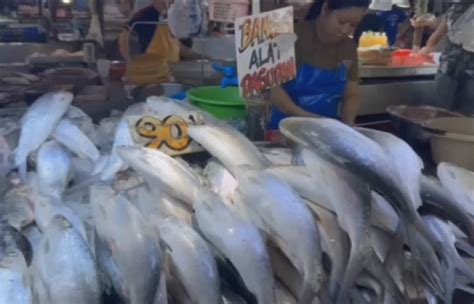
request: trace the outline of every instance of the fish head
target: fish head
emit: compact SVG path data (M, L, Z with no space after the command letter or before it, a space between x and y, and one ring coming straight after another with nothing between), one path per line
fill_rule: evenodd
M70 229L74 226L71 223L64 215L60 214L56 214L51 220L50 225L52 225L56 227L57 229L64 230Z

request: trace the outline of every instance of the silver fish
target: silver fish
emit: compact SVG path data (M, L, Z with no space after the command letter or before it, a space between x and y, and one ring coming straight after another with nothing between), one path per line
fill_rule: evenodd
M354 174L362 177L376 190L383 194L394 208L407 222L408 230L416 229L425 237L436 251L441 251L441 246L424 224L420 216L414 208L415 204L411 199L410 195L404 186L400 185L397 170L389 160L380 145L353 129L336 120L323 118L287 118L280 123L280 130L286 136L304 147L318 151L319 155L334 164L348 170ZM420 258L425 253L420 253L416 241L408 234L408 243L416 258Z
M234 200L234 192L238 186L238 182L230 172L216 159L212 158L208 162L204 170L204 175L206 178L209 188L215 192L221 195L221 197L231 202Z
M452 303L453 292L455 288L456 272L457 270L468 279L470 283L474 283L474 271L466 263L459 254L455 247L456 238L452 232L449 223L445 222L442 220L433 216L425 216L424 219L427 224L435 233L435 234L443 244L443 253L445 256L444 260L447 261L444 275L445 289L445 303Z
M316 221L317 222L322 240L322 246L323 250L329 257L331 261L331 268L329 280L329 291L333 297L337 296L337 290L343 279L348 259L349 259L350 243L346 233L342 230L338 223L338 220L336 214L316 204L309 202L307 202L308 207L314 212Z
M86 241L81 235L65 217L61 215L56 215L51 221L42 238L39 251L35 253L34 262L34 267L46 291L49 303L90 303L101 303L101 290L96 263L92 254Z
M54 130L62 117L67 110L73 99L73 94L66 92L56 92L43 95L30 106L21 121L21 130L19 144L16 151L15 158L15 163L18 167L26 166L26 161L29 154L39 148L40 145L47 140L47 139ZM26 167L25 167L21 175L23 181L26 181Z
M11 304L33 304L31 288L31 281L28 272L28 268L25 260L20 250L14 247L8 247L4 248L0 248L0 303Z
M192 206L194 198L201 184L199 179L185 166L164 153L159 151L140 147L121 147L117 152L123 161L135 170L140 175L144 178L151 188L157 187L164 190L167 194Z
M188 131L191 138L200 144L211 154L221 161L234 176L239 166L243 165L247 165L256 170L265 169L268 165L266 160L255 145L236 130L229 126L220 124L218 125L190 125Z
M106 276L102 278L107 288L113 287L123 300L132 304L148 304L153 302L160 279L162 263L162 253L158 241L158 233L145 219L135 207L123 196L118 194L109 187L102 185L91 186L90 196L96 230L96 253L99 266Z
M19 185L9 190L5 195L3 199L0 203L0 210L1 218L5 219L10 225L19 230L35 221L35 217L33 209L34 206L33 199L30 192L27 187L23 185Z
M44 233L46 230L51 220L57 215L61 215L67 219L83 237L83 238L87 240L87 236L86 229L82 220L79 216L73 209L66 205L61 201L51 197L45 196L36 196L35 203L35 209L36 223L39 229Z
M445 191L441 184L437 180L424 176L421 178L421 193L424 204L432 208L430 209L436 209L436 215L442 215L442 217L447 219L456 224L469 238L471 244L474 244L474 221L469 213L466 213L466 210L460 202L453 197L449 191Z
M32 83L29 80L20 76L9 76L1 78L1 81L5 83L6 84L15 85L28 86Z
M306 303L312 299L319 293L324 279L324 275L322 267L320 241L318 229L310 211L302 200L291 187L276 177L263 171L257 171L247 168L238 173L239 186L236 192L236 200L243 207L248 218L259 228L266 233L267 237L283 251L304 278L301 290L298 295L300 302Z
M213 256L205 241L188 225L177 220L168 219L161 221L159 226L160 236L163 242L168 248L168 253L171 258L173 272L182 284L193 303L200 304L205 304L220 303L220 289L219 278L215 261Z
M305 149L303 152L303 158L313 176L318 175L323 182L317 186L328 190L328 196L336 212L339 224L343 230L347 232L351 241L351 248L349 258L341 285L337 288L338 292L336 303L346 303L348 300L349 292L362 269L371 250L370 240L371 202L371 191L369 185L362 180L357 178L350 173L329 163L311 151Z
M446 163L439 163L437 170L437 174L439 179L445 190L449 192L463 207L471 216L474 216L474 172L472 172L452 164Z
M414 203L414 208L417 209L422 205L420 194L420 181L424 165L420 158L406 142L395 136L389 133L371 129L361 128L356 129L366 136L379 144L393 163L396 170L398 172L400 183L404 185L411 198L411 202Z
M5 222L0 222L0 256L1 254L1 250L7 248L15 248L20 250L28 266L31 264L33 255L33 248L30 242L21 232L4 221Z
M54 141L49 141L43 144L39 150L37 158L37 178L39 190L41 194L51 196L56 198L60 198L66 189L71 173L71 158L69 153L58 142Z
M113 147L105 167L100 174L100 179L103 181L111 181L117 172L127 169L126 166L120 157L118 156L117 151L118 148L124 146L133 146L134 144L132 136L129 128L129 124L126 118L122 118L117 127L115 134Z
M372 206L371 221L372 225L390 233L395 233L397 229L399 221L399 217L394 209L386 199L382 196L376 192L372 191L371 193L372 199Z
M95 163L99 160L100 154L94 143L90 140L88 136L84 134L82 130L75 125L68 119L62 119L59 123L56 128L52 134L52 137L65 146L72 152L82 158L86 158L90 160Z
M274 303L275 299L273 274L265 244L257 228L240 217L237 211L232 210L230 206L226 205L218 195L208 190L204 189L198 193L194 204L195 214L198 229L220 254L230 261L237 270L247 288L255 297L258 303Z

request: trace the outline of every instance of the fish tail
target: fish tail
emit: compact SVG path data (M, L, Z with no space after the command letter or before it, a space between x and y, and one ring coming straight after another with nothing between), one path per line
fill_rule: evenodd
M468 264L458 255L457 254L456 261L456 268L460 273L462 275L466 277L469 281L474 282L474 272Z
M336 300L336 304L343 304L347 303L350 295L350 291L357 277L364 267L365 261L365 256L364 251L355 249L358 247L351 248L350 256L347 265L343 280L338 293Z
M369 272L373 272L374 277L378 278L382 283L384 287L384 291L385 295L384 298L387 298L388 293L394 299L396 303L405 303L409 302L407 297L403 294L385 267L385 265L381 262L376 254L372 248L368 259L371 263L368 263Z

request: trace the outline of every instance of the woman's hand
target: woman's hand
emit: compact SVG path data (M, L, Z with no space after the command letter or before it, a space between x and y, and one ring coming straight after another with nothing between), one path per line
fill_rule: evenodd
M433 54L434 48L430 46L426 46L424 47L417 52L418 54L423 55L430 55L432 52Z

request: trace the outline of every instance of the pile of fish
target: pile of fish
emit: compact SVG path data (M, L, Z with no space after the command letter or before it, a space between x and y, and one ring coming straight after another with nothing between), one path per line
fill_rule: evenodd
M436 178L423 175L423 163L407 144L391 134L367 129L354 129L332 119L289 118L281 122L280 129L291 143L290 148L257 146L234 129L187 103L152 97L96 124L84 113L71 105L74 96L63 91L41 96L22 117L17 145L9 147L13 164L2 176L3 191L0 203L0 303L88 303L130 303L134 304L179 303L211 304L216 303L408 303L414 299L424 299L431 303L452 303L455 289L474 294L474 173L447 163L439 164ZM165 116L171 114L186 117L198 115L200 123L188 126L188 135L208 152L209 157L199 161L175 157L134 144L129 119L135 116Z

